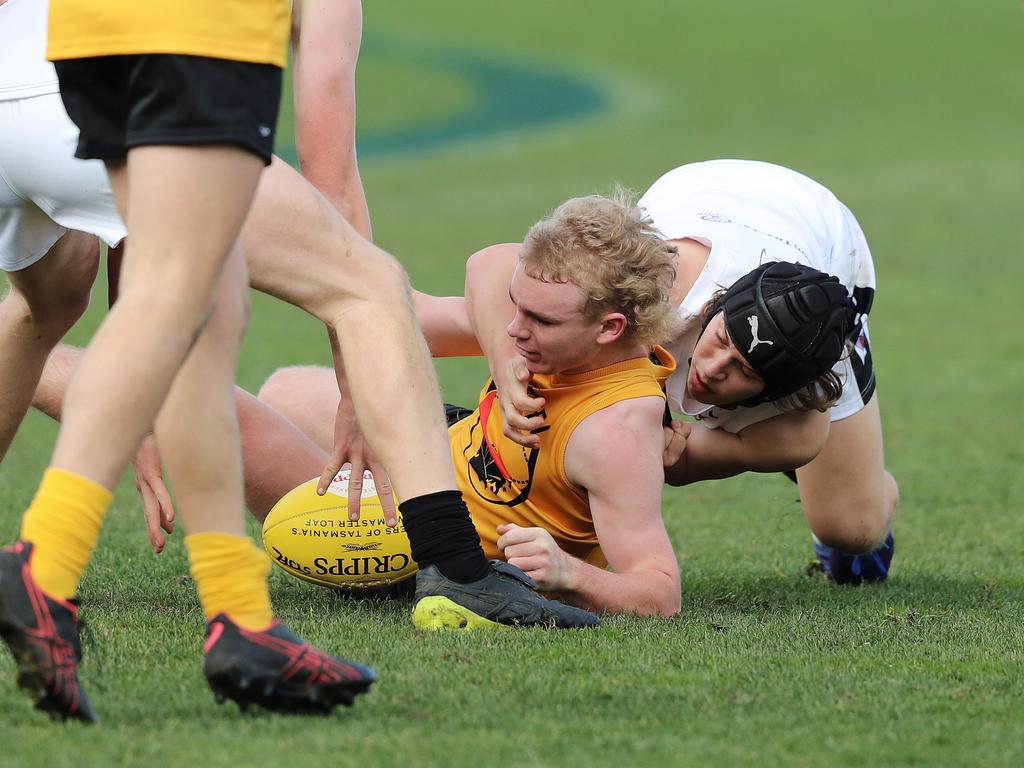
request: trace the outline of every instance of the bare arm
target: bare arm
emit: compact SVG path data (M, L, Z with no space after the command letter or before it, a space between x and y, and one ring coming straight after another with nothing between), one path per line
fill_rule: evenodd
M498 381L503 366L519 354L505 329L514 316L514 307L509 296L509 285L518 260L519 245L512 243L494 245L470 255L466 265L465 300L471 326L490 367L492 377Z
M693 426L682 455L674 465L665 468L665 481L672 485L682 485L702 480L726 478L746 471L773 472L792 470L802 466L815 457L825 444L829 430L829 414L816 411L793 411L753 424L734 434L722 429L709 429L698 423Z
M369 213L356 158L355 134L356 114L355 76L362 31L362 10L360 0L296 0L293 9L293 77L296 120L295 130L296 148L302 172L331 202L362 236L372 240Z
M662 470L661 457L663 442L661 420L664 404L660 398L648 397L620 402L587 418L575 431L566 449L565 465L568 478L586 488L598 538L612 571L604 570L562 553L557 583L541 587L555 587L574 603L593 610L669 617L680 611L681 601L678 564L661 515Z
M544 400L527 394L528 371L506 330L514 315L515 309L509 297L509 285L518 260L519 244L508 243L491 246L472 255L467 262L465 292L467 309L474 334L486 358L497 388L502 409L505 435L527 447L539 447L539 440L529 432L543 426L543 418L526 416L543 408Z
M413 306L416 316L433 357L480 356L482 352L469 318L466 299L460 296L446 297L433 296L413 290L412 295Z
M356 158L355 130L356 112L355 74L361 40L362 12L360 0L295 0L292 13L293 89L295 112L295 144L302 173L343 216L348 225L367 241L372 239L370 218ZM385 515L392 519L395 515L389 480L367 445L355 417L354 405L350 399L336 331L332 323L326 322L341 397L335 423L335 436L333 450L323 470L317 491L322 494L345 460L351 461L353 482L358 485L362 482L364 467L369 468L385 490L382 499ZM349 517L358 520L359 495L355 492L349 500Z

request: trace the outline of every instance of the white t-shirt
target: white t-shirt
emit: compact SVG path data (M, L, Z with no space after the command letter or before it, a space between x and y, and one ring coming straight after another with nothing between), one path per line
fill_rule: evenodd
M58 81L53 65L38 54L46 48L48 10L49 0L6 0L0 7L0 101L25 98L59 92Z
M677 370L668 381L667 392L672 410L700 417L707 426L727 428L731 433L781 412L770 402L751 408L722 409L697 402L685 392L690 359L701 332L700 314L703 306L719 289L726 288L762 263L773 261L799 262L838 277L852 295L854 287L875 287L874 268L864 235L852 213L825 187L795 171L765 162L737 160L716 160L684 165L664 175L644 194L639 203L666 239L692 238L711 248L707 263L678 309L684 329L667 347L677 361Z

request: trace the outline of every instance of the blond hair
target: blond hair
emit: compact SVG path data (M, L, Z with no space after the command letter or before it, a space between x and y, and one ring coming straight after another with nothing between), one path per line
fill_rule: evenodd
M668 341L679 332L680 322L668 296L676 275L677 249L665 240L624 190L616 190L613 197L591 196L571 199L561 205L549 216L536 223L526 234L520 256L521 265L530 276L548 282L571 283L580 287L585 296L582 312L588 320L595 320L607 312L621 312L627 319L626 338L650 346Z

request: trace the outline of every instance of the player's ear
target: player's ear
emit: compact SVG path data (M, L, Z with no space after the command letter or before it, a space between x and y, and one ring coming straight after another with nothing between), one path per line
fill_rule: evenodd
M615 342L623 336L628 326L628 322L625 316L621 313L607 313L602 316L601 329L596 341L600 344L609 344Z

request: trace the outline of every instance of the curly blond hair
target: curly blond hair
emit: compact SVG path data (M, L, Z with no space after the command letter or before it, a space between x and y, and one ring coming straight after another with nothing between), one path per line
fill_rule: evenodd
M650 346L668 341L680 331L680 322L668 296L676 276L677 249L665 240L635 204L632 195L624 190L616 190L612 197L590 196L571 199L561 205L549 216L536 223L526 234L519 259L527 274L542 281L576 284L586 297L581 311L588 320L596 320L606 312L621 312L627 319L626 338Z

